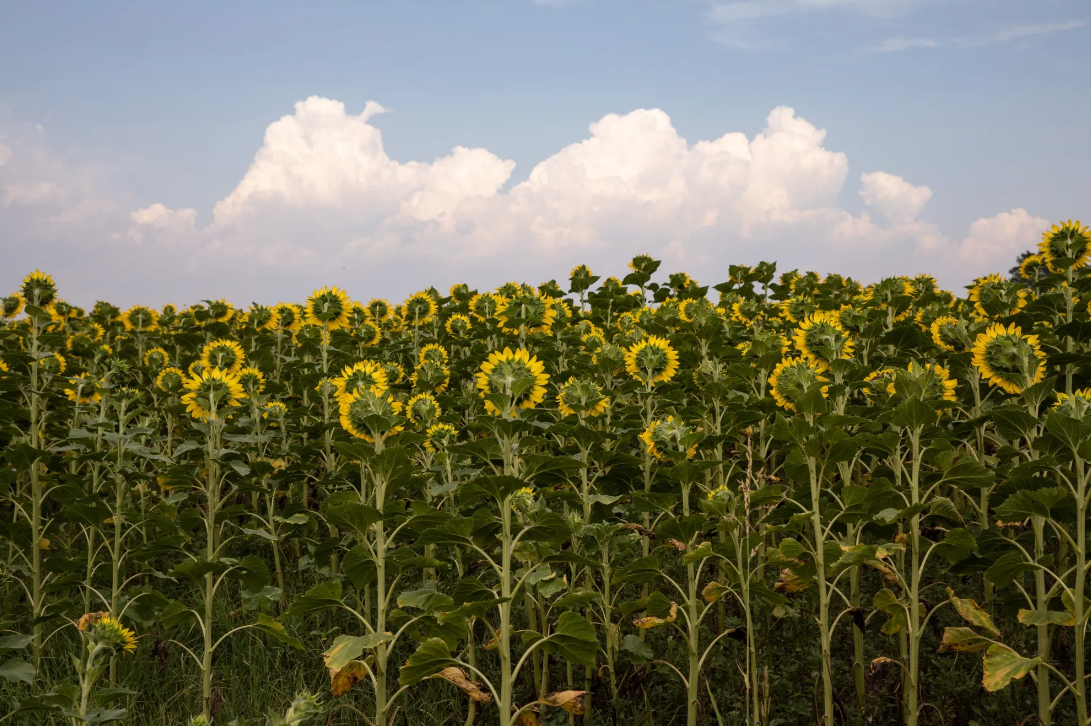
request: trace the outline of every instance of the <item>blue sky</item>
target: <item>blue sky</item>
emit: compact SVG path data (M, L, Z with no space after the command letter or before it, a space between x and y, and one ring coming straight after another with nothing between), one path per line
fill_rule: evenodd
M865 279L928 269L952 288L1008 264L1047 221L1089 215L1091 155L1091 4L1083 0L753 0L742 2L611 0L405 2L391 3L7 3L0 10L0 241L4 258L0 287L12 288L34 266L52 271L71 300L186 302L213 294L246 301L301 297L313 284L344 284L356 296L408 294L418 287L464 279L483 287L511 279L560 277L585 258L612 274L634 254L647 250L713 284L731 262L775 258L781 266L846 271ZM739 133L770 142L740 152L734 139L728 162L696 144ZM786 123L769 121L778 106L795 110ZM343 104L343 111L329 105L295 106L313 97ZM597 133L588 128L611 114L620 121ZM360 116L371 100L384 112ZM480 151L460 158L456 146Z

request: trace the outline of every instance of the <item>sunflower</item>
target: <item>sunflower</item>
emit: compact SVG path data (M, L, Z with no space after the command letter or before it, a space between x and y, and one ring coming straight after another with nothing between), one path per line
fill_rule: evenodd
M421 291L413 294L404 303L406 309L404 317L407 323L417 326L426 325L432 321L438 310L437 302L428 291Z
M416 367L410 381L414 388L427 389L437 392L442 392L446 390L450 381L450 369L442 363L429 360L421 363Z
M584 334L581 339L581 347L584 352L592 356L596 354L607 342L603 333L596 329Z
M1019 394L1026 388L1044 379L1046 365L1045 356L1041 349L1036 335L1023 335L1021 329L1013 324L1006 328L1001 324L995 324L976 337L973 347L972 363L989 383L1011 394Z
M264 374L257 367L248 366L240 369L237 373L241 387L249 398L253 398L259 395L263 392L265 384Z
M610 405L610 399L603 395L600 387L592 379L585 377L570 377L565 383L561 385L556 398L559 412L564 416L596 417L606 412Z
M360 325L365 322L370 322L370 317L366 307L362 304L356 301L349 301L347 308L347 327L354 330Z
M1091 411L1091 388L1075 390L1071 395L1061 392L1056 392L1057 400L1052 407L1061 414L1074 418L1081 419L1086 418Z
M125 627L108 613L104 612L83 614L76 622L76 626L79 631L85 633L95 646L102 646L129 654L134 653L138 645L133 631Z
M581 264L574 267L570 273L571 292L583 292L589 289L598 279L587 265Z
M807 297L792 297L777 304L779 311L779 316L784 320L790 323L799 323L812 313L817 310L817 306L813 300Z
M532 294L519 293L511 297L500 298L495 315L503 331L510 334L533 333L550 334L557 314L552 300Z
M716 313L713 307L707 298L701 297L696 298L687 298L680 303L678 309L678 313L681 320L687 323L700 325L705 323L714 317Z
M429 427L426 432L425 447L428 451L436 452L444 450L457 441L457 431L453 425L446 423L438 423Z
M846 360L852 358L855 344L841 326L837 313L820 311L811 314L804 319L794 333L794 344L804 357L821 372L828 370L832 361L840 359Z
M472 295L472 291L468 285L464 283L456 283L451 286L449 290L449 296L454 303L462 303L468 301Z
M65 388L63 391L70 401L79 404L89 404L101 402L102 397L97 390L97 382L88 378L86 374L79 373L68 380L72 388Z
M796 404L812 387L819 386L824 398L828 392L827 379L821 375L817 367L806 359L800 358L784 359L778 364L768 379L769 390L778 405L789 411L796 411Z
M476 377L476 385L480 395L485 399L485 408L491 414L497 416L509 415L517 416L517 408L531 409L544 400L549 375L544 372L544 364L535 357L531 356L526 349L520 348L514 351L506 347L503 351L494 351L482 365ZM487 397L498 394L507 400L503 411Z
M488 319L495 316L500 303L500 297L491 293L481 293L472 297L469 303L469 310L471 314L480 321L484 322Z
M398 363L392 360L388 360L381 363L387 379L388 384L392 386L402 383L405 379L406 375L402 366Z
M56 352L51 352L39 360L39 364L40 368L44 373L52 375L60 375L67 369L67 362L63 355Z
M625 351L624 358L626 369L631 377L649 387L672 379L678 369L678 354L664 337L650 336L636 343Z
M341 375L332 380L338 400L345 396L351 395L354 391L364 389L372 391L376 395L381 395L389 388L387 376L382 364L374 361L360 361L342 369Z
M1068 220L1067 222L1056 224L1042 235L1042 239L1038 245L1040 256L1050 271L1056 273L1064 272L1069 269L1075 269L1083 267L1087 264L1091 242L1091 230L1077 221Z
M429 427L441 414L441 409L435 397L429 393L421 393L409 399L405 406L405 415L408 421L417 429Z
M323 327L327 330L336 330L348 325L349 301L347 294L339 288L335 287L324 287L314 291L307 299L305 307L305 323L319 327Z
M1020 262L1018 270L1019 277L1028 282L1035 282L1042 276L1045 269L1045 261L1041 255L1037 254L1029 254Z
M626 352L624 348L614 343L606 343L593 353L591 358L592 364L598 367L600 371L608 375L612 375L618 372L624 368L626 364Z
M454 337L463 339L468 338L472 327L469 317L463 314L457 313L450 316L446 322L444 327L448 334Z
M250 329L259 331L262 330L275 331L280 328L279 316L276 310L255 303L250 308L247 315L247 325Z
M217 368L233 373L240 371L246 364L246 358L242 347L238 342L228 339L217 339L205 345L200 356L200 363L204 369Z
M816 272L811 271L798 275L792 278L789 283L789 290L793 296L805 296L809 297L816 294L823 281L820 275Z
M384 322L390 319L393 313L392 307L387 300L378 298L373 298L366 304L366 309L371 320L380 325Z
M24 301L28 304L44 307L53 302L57 296L57 288L52 276L37 270L27 275L23 280L19 293Z
M365 347L369 347L378 344L381 339L382 332L378 325L369 319L354 326L353 332L359 344Z
M272 310L276 317L276 326L272 329L282 331L297 332L301 327L303 320L303 314L301 309L293 303L282 302L274 306Z
M187 374L190 376L198 376L206 368L199 359L193 361L188 365L187 370Z
M180 369L173 367L166 367L160 371L155 380L155 387L166 393L171 394L176 393L182 389L184 382L185 375Z
M19 315L22 311L25 303L24 299L20 293L14 293L0 299L0 317L7 319L13 318Z
M10 369L8 365L4 360L0 359L0 372L5 374L10 372Z
M985 277L976 279L970 289L969 300L974 303L974 310L984 319L993 319L1012 316L1027 305L1028 291L1023 285L1002 279L998 274L992 274Z
M731 320L738 322L744 325L751 325L765 317L766 310L766 306L763 300L756 298L746 298L731 304L731 311L730 316Z
M374 443L376 436L383 438L394 435L403 430L403 426L396 424L396 419L402 410L402 403L394 399L393 395L376 394L368 389L358 389L340 399L339 409L341 426L352 436Z
M158 320L158 313L154 310L148 307L140 305L134 305L127 310L121 315L122 323L127 331L149 331L156 328Z
M268 421L268 425L275 428L280 426L284 421L287 414L287 405L278 401L272 401L266 403L263 407L262 418Z
M207 323L227 323L232 320L236 313L233 304L223 299L213 300L205 300L208 305L207 311L208 316Z
M169 365L169 354L162 348L156 347L147 350L143 357L143 362L146 367L154 370L158 370Z
M891 396L896 392L904 392L900 389L914 387L918 389L914 394L922 400L933 400L940 399L950 401L957 401L955 390L957 386L957 381L950 378L950 371L938 364L917 364L910 362L906 370L894 371L894 379L887 384L887 391Z
M930 330L933 342L941 349L948 352L963 352L969 349L971 345L970 334L966 321L960 320L950 316L940 316L931 323Z
M418 363L422 364L427 362L443 364L444 365L448 363L449 359L447 351L441 346L437 344L429 344L420 349L418 356Z
M680 421L676 421L672 415L665 420L654 420L639 436L645 447L646 452L655 459L665 461L669 458L662 452L672 450L682 451L683 439L691 434L692 429ZM694 444L685 449L686 458L692 458L696 452L698 445Z
M865 385L864 392L870 402L873 393L885 393L889 396L893 395L895 391L893 384L896 377L896 371L891 367L874 370L866 376L864 380Z
M189 392L183 395L180 401L187 406L187 412L193 417L205 422L222 420L220 415L225 408L238 406L246 396L236 373L218 368L207 368L198 375L186 379L183 385Z

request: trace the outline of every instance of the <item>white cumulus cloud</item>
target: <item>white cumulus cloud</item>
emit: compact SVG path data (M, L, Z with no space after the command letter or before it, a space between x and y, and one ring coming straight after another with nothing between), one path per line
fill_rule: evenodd
M908 224L918 217L932 196L932 190L926 186L915 186L905 181L902 177L882 172L862 173L860 194L865 205L877 211L891 224L900 225Z
M1021 207L992 217L979 219L971 224L968 235L959 244L959 257L972 264L981 272L991 272L996 268L1006 267L1023 251L1035 248L1043 232L1051 226L1046 219L1033 216Z

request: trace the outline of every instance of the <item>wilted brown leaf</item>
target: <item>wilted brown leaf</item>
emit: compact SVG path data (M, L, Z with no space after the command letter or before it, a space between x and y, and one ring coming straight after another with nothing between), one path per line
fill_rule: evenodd
M577 715L583 715L585 711L585 701L584 697L587 691L571 690L566 690L547 694L538 699L539 703L555 707L559 707L568 712Z
M647 629L661 625L675 622L677 616L678 604L672 601L670 609L670 616L666 618L661 618L653 616L647 616L633 620L633 624L640 629Z
M644 537L651 539L655 539L655 536L653 532L647 528L639 524L633 523L628 523L620 525L622 529L629 529Z
M481 689L483 684L469 680L467 673L460 668L452 666L444 669L434 676L434 678L441 678L451 683L468 695L471 699L477 702L490 702L492 698L491 694Z
M683 552L686 550L685 544L678 540L673 538L669 538L665 541L670 545L676 548L678 551Z
M808 587L808 583L799 578L788 569L782 569L779 575L778 579L774 585L774 591L789 594L801 592Z
M367 673L367 669L364 663L358 660L354 660L349 662L346 666L337 671L329 669L331 680L331 691L334 697L340 697L346 693L359 681L366 677Z

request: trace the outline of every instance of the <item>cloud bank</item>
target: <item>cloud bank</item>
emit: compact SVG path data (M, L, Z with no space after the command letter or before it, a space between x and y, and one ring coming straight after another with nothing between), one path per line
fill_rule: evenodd
M664 259L664 272L685 269L703 282L720 282L730 264L775 259L781 267L837 271L870 280L887 275L938 270L938 261L956 252L957 265L944 263L940 282L959 286L1030 246L1046 224L1021 209L971 223L967 238L957 243L922 217L933 191L885 171L860 174L858 201L846 192L850 160L826 146L826 132L785 107L774 108L756 136L731 131L715 139L691 142L680 136L666 113L656 108L608 115L589 125L589 135L534 165L525 181L511 184L515 163L482 148L457 147L433 161L397 161L387 154L375 117L386 109L371 101L357 114L337 100L312 97L295 104L294 111L270 124L250 167L232 191L216 204L206 225L198 222L208 212L156 203L140 209L125 208L125 199L100 196L94 184L60 162L42 163L44 155L30 140L0 138L0 230L10 239L34 239L36 244L14 257L25 265L54 269L70 299L109 296L120 303L186 301L214 295L266 302L300 297L317 284L340 284L356 297L402 296L422 286L465 280L483 288L514 278L534 283L566 275L571 266L584 261L605 274L620 274L630 256L647 251ZM13 288L23 268L3 273L0 283Z

